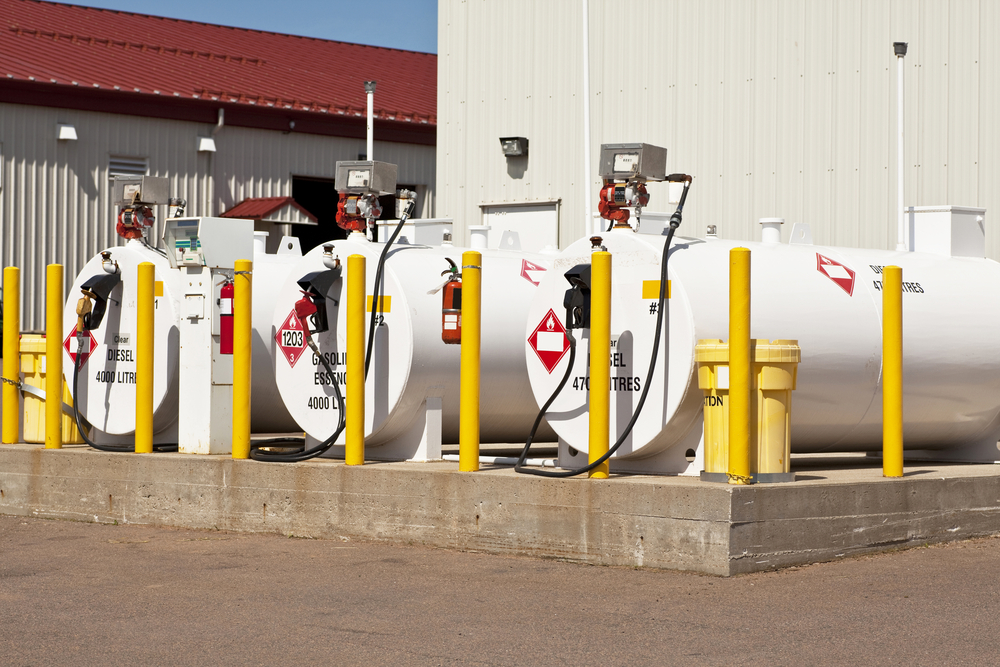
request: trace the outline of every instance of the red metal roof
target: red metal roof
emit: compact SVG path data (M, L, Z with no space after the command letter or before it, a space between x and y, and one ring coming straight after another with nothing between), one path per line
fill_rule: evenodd
M221 217L232 218L252 219L257 220L264 219L273 212L290 204L313 222L319 222L316 217L300 205L291 196L248 198L222 214Z
M347 117L364 117L367 109L363 81L376 79L375 118L396 123L436 125L437 55L230 27L34 0L0 0L0 85L27 82L56 86L63 91L90 89L155 99L195 100L204 103L253 106L259 109Z

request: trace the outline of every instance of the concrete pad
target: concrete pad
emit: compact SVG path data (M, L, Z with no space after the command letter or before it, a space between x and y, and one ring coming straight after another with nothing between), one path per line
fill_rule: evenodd
M830 559L875 550L1000 533L1000 466L926 465L909 470L903 479L882 479L880 467L806 467L795 483L734 486L701 482L695 478L619 475L608 480L550 479L518 475L508 468L485 468L477 473L458 473L456 463L378 463L349 467L338 461L318 460L296 464L278 464L174 453L137 455L104 453L80 447L51 450L24 444L0 446L0 513L81 520L273 533L322 538L349 537L498 553L533 555L596 564L678 569L726 576Z

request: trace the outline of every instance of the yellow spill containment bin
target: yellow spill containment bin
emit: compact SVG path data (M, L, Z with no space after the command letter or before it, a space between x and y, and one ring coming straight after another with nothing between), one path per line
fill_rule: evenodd
M791 394L796 385L798 363L801 359L801 350L796 340L754 340L752 344L754 387L752 413L756 421L752 430L751 455L751 477L757 482L773 482L794 481L794 475L790 470L790 440ZM701 478L706 481L727 482L729 432L729 355L728 344L719 339L699 340L696 346L699 386L704 392L704 451L705 467Z
M44 390L46 370L46 339L44 335L30 335L26 334L21 337L20 344L21 370L24 375L24 383ZM26 443L45 443L45 402L29 393L24 393L24 404L23 436ZM83 440L71 416L64 414L61 421L62 427L62 443L67 444L82 444ZM61 401L71 404L72 401L68 385L64 379Z

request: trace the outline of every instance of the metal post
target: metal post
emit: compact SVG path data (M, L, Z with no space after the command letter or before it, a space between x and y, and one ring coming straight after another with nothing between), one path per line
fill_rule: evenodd
M592 463L609 451L610 395L610 336L612 260L609 252L599 251L591 254L590 354L589 359L589 433L588 462ZM589 477L603 479L609 477L609 462L606 461L589 472Z
M47 267L46 286L46 370L45 389L46 393L45 410L46 417L45 448L62 448L62 407L63 385L62 358L62 329L64 300L63 295L63 265L50 263Z
M906 236L904 188L904 174L905 170L904 161L904 60L907 50L907 42L896 42L893 44L895 54L897 58L897 197L898 201L897 208L898 225L896 251L908 251L908 244Z
M462 258L462 285L460 375L460 471L479 471L480 429L480 365L481 343L481 271L482 254L477 251L465 251Z
M358 253L348 256L347 265L347 312L346 317L347 339L346 362L346 435L345 462L349 465L362 465L364 460L365 412L365 380L364 367L365 353L366 258ZM373 309L377 308L377 304L373 303Z
M141 262L137 268L137 324L136 347L136 408L135 453L153 453L153 384L154 362L154 295L155 265L149 262Z
M902 269L897 266L885 266L882 273L883 315L882 367L883 383L883 476L888 477L903 477L903 378L902 355Z
M373 122L373 98L376 88L377 81L365 81L365 87L367 102L367 127L366 150L366 160L370 161L374 160L373 151L373 135L374 131Z
M18 442L20 419L18 382L20 377L19 339L20 333L20 270L16 267L5 267L3 274L3 344L2 395L3 423L2 444L12 444Z
M753 385L750 328L751 285L750 280L750 249L738 247L730 251L729 335L730 427L728 474L730 484L751 484L750 453L752 418L751 412Z
M250 456L252 357L252 339L251 335L252 317L252 272L253 264L251 260L242 259L235 262L233 313L233 387L232 391L233 409L232 459L246 459Z

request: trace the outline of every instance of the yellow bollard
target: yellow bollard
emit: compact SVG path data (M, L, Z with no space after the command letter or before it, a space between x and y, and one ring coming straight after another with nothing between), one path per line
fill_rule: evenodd
M883 476L888 477L903 477L903 395L902 332L902 269L896 266L885 266L882 273L883 313L882 369L883 381Z
M346 325L347 333L346 368L346 392L345 461L347 465L360 465L364 464L365 408L365 384L364 363L366 351L365 346L366 278L366 259L364 255L354 254L347 258L347 301Z
M479 471L480 433L480 366L481 344L481 269L482 255L476 251L463 252L462 265L462 285L460 395L460 438L459 471Z
M62 357L62 331L64 299L63 294L63 265L50 263L47 267L46 284L46 374L45 390L47 399L45 409L46 419L45 448L62 448L62 404L63 386Z
M153 392L154 352L154 295L155 265L149 262L141 262L137 268L137 324L136 347L136 414L135 453L153 453Z
M252 350L251 332L252 312L252 273L253 263L249 260L236 260L235 265L233 315L233 411L232 459L249 459L251 448L250 433Z
M730 376L729 445L728 477L731 484L751 484L750 453L752 418L752 399L753 385L750 328L750 251L745 248L733 248L730 253L729 372Z
M612 259L610 252L600 251L591 254L590 352L589 359L589 433L588 462L593 463L609 451L610 394L610 339ZM606 461L589 472L589 477L603 479L609 478L609 462Z
M3 421L2 444L12 444L18 441L20 419L18 382L20 378L19 341L20 329L20 270L16 267L5 267L3 274L3 338L2 399Z

